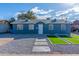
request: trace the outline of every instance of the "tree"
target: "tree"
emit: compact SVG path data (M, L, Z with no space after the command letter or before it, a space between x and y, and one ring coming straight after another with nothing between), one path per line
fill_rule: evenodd
M26 18L26 14L22 13L18 15L17 18L21 20L25 20Z
M32 11L28 11L26 15L27 18L32 20L36 19L36 17Z
M9 20L9 22L11 22L15 21L15 18L13 17L12 16Z
M47 19L48 20L50 20L49 16Z
M16 18L12 17L7 21L11 29L12 29L12 24L10 24L10 23L15 21L15 19Z
M32 20L36 19L36 17L32 11L28 11L27 13L21 12L22 13L18 15L18 19L23 20L27 20L28 19Z

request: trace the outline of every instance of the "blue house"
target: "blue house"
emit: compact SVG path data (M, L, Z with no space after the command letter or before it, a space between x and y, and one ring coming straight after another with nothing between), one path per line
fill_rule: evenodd
M37 34L50 35L63 35L70 36L71 30L71 24L69 22L60 20L59 21L55 20L57 21L49 20L41 20L27 21L26 21L19 20L15 21L11 23L12 25L11 33L18 34Z

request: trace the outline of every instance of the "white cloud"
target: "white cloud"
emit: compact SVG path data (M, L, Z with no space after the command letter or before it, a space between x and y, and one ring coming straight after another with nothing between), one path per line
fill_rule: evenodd
M68 14L69 17L73 15L74 14Z
M79 13L75 13L75 15L79 15Z
M41 16L37 15L37 19L42 19L51 18L53 16L49 15L45 15Z
M51 17L53 16L49 13L52 13L54 11L50 9L48 10L40 9L37 7L35 7L30 10L33 11L37 17L37 19L45 19L49 17ZM15 14L15 18L17 18L17 15L22 14L21 12L18 12ZM22 12L25 13L26 13L26 11ZM39 16L39 14L40 14L40 15Z
M69 10L60 11L56 12L56 16L59 16L67 14L73 11L73 9L67 9Z
M77 6L79 5L75 6L71 9L75 12L79 12L79 6Z
M73 11L75 15L78 14L79 14L79 5L74 5L73 7L66 10L56 12L56 16L59 16L68 14L73 13ZM70 16L71 15L69 15L69 16Z
M35 7L30 10L33 11L36 15L38 19L45 19L49 17L54 17L52 16L57 17L58 17L62 15L66 15L68 19L69 18L72 17L74 15L79 15L79 5L73 5L73 7L65 10L54 12L55 11L50 9L48 10L38 8L40 7ZM20 13L19 11L16 15L20 14ZM54 15L50 14L52 13L56 13ZM40 14L42 15L39 15Z
M52 13L54 11L50 9L49 10L39 9L39 7L35 7L30 10L33 11L36 15L38 20L39 19L44 19L52 17L53 16L49 13ZM40 15L39 16L39 14L40 14Z
M18 12L14 15L17 16L22 13L20 12Z
M54 10L48 10L40 9L37 7L35 7L30 10L37 14L47 14L52 12Z

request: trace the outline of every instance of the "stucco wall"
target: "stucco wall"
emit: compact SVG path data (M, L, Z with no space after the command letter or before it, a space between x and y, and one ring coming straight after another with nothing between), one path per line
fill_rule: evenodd
M10 28L10 25L8 24L0 24L0 33L2 33L9 32Z
M38 26L39 24L43 24L43 34L52 34L50 35L59 34L64 34L62 35L66 34L69 35L71 31L71 27L70 24L66 24L66 28L67 27L65 31L61 31L61 24L53 24L54 28L53 30L49 30L49 25L48 24L40 23L36 23L34 26L34 30L29 30L28 26L29 28L28 24L24 24L23 27L24 27L23 30L17 30L17 28L16 24L13 24L13 29L10 31L13 33L20 33L21 35L21 33L25 34L23 33L28 34L38 34Z

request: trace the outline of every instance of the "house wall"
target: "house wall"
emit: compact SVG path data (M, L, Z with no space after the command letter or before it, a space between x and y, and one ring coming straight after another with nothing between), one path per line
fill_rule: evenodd
M61 31L61 24L53 24L54 28L53 26L54 29L53 30L49 30L49 24L45 24L41 22L34 24L34 30L29 30L29 26L28 25L30 24L23 24L23 30L17 30L17 24L13 24L13 29L10 31L13 33L18 33L22 34L20 33L27 34L38 34L38 26L39 24L43 24L43 34L47 34L52 35L59 34L57 35L63 34L64 36L64 34L69 36L71 31L71 27L70 24L66 24L66 30L65 31Z
M69 36L71 32L71 25L70 24L66 24L66 30L61 30L61 24L54 24L54 32L53 30L54 34L63 35L68 35Z
M20 34L35 34L35 30L29 30L29 24L23 24L23 30L17 30L17 24L13 24L12 28L11 33Z
M10 30L10 25L8 24L0 24L0 33L8 33Z

